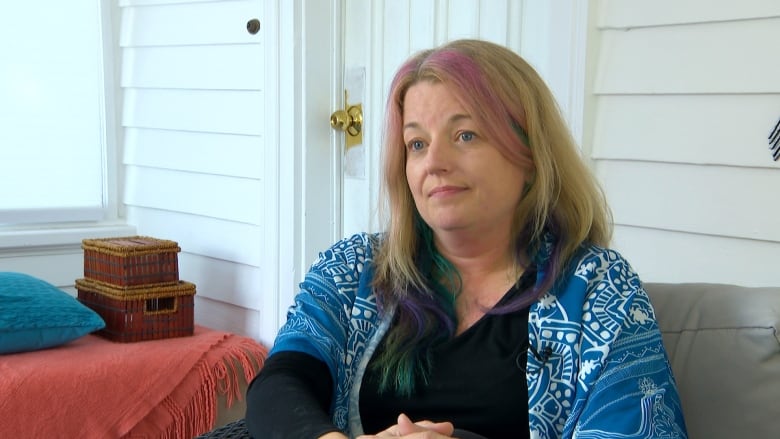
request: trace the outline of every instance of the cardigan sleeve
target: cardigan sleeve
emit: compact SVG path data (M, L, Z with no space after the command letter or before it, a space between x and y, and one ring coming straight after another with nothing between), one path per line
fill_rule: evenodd
M577 392L585 396L577 399L573 412L579 415L568 420L565 430L571 432L574 438L634 437L639 438L686 438L687 434L679 395L650 300L637 276L626 261L616 252L608 251L609 263L599 268L598 281L590 282L582 322L583 339ZM562 437L571 437L565 433Z
M308 354L325 363L331 373L333 381L337 383L337 372L339 365L346 357L348 330L352 310L355 301L361 274L366 267L367 235L356 235L350 238L341 240L326 251L322 252L307 273L293 304L288 310L286 323L280 328L269 356L282 351L294 351Z

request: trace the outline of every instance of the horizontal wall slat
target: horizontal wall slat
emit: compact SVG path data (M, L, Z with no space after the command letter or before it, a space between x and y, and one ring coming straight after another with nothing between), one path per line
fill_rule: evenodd
M598 26L602 28L631 28L645 26L656 26L689 23L700 23L751 19L780 16L780 2L773 0L740 0L736 2L732 0L664 0L642 1L610 0L601 0L598 22Z
M768 138L780 115L780 94L774 95L698 95L694 96L676 95L643 96L617 95L601 96L597 105L593 138L593 159L624 159L766 167L780 169L780 162L773 161Z
M124 143L124 164L165 168L169 169L258 179L262 177L264 165L264 145L262 136L205 133L137 128L126 128Z
M780 206L778 195L780 184L780 174L777 170L712 166L678 165L644 162L610 161L598 161L595 168L613 211L615 223L619 224L734 237L756 239L780 242Z
M260 268L207 257L184 252L182 252L179 259L180 274L181 278L195 284L198 295L249 309L260 310L260 304L257 298L257 286L260 282L262 274Z
M125 203L129 205L173 211L224 219L258 225L263 224L263 197L262 182L258 180L190 173L151 168L128 166L126 170Z
M259 19L262 27L264 19L262 2L258 0L248 0L244 1L194 2L180 4L165 4L122 8L120 34L120 47L180 45L223 44L239 44L261 41L262 30L254 35L248 33L246 25L249 20L255 18Z
M123 57L121 83L123 87L190 89L262 90L264 80L263 51L259 44L234 45L178 46L128 48L124 50Z
M729 22L710 24L638 29L629 31L615 30L603 31L594 90L596 94L724 93L780 93L780 82L776 79L780 68L780 57L775 56L780 35L780 17L766 20Z
M264 245L262 228L256 225L196 215L132 206L127 207L127 219L148 235L178 242L183 252L210 257L214 260L222 260L256 267L260 267L262 263Z
M215 91L193 90L151 89L125 89L123 112L123 125L127 127L153 128L202 132L225 133L253 135L261 135L264 124L263 93L255 91Z
M641 228L617 226L612 246L627 258L644 282L697 282L720 283L748 286L780 286L780 272L777 265L780 252L780 243L693 234Z
M53 253L21 256L5 257L0 258L0 271L8 271L24 273L44 280L61 289L72 289L77 278L83 277L83 252L79 246L72 251L52 254Z
M217 301L201 296L196 292L194 310L194 318L196 324L223 331L229 332L255 339L267 344L268 340L273 341L273 335L258 330L261 326L260 312L223 302Z

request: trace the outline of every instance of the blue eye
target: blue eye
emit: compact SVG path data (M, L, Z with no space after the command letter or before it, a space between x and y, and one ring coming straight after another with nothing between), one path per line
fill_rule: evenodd
M459 137L462 141L467 142L473 141L475 137L475 133L468 131L461 133Z
M420 140L412 140L407 144L407 148L412 151L418 151L424 148L424 143Z

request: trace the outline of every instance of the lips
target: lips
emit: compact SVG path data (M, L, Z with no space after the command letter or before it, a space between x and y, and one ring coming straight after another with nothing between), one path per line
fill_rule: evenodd
M438 186L431 190L428 194L429 197L441 197L455 194L464 191L466 188L458 186L443 185L445 186Z

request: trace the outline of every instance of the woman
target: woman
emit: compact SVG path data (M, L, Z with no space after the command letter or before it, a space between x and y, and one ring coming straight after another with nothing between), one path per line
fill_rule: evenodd
M341 241L322 254L307 275L265 365L249 389L246 423L256 438L435 437L537 438L686 437L679 398L649 300L636 274L619 254L606 248L612 231L604 196L583 163L547 86L524 60L507 49L489 42L461 40L416 55L401 66L392 83L387 108L384 144L384 182L390 216L386 234L360 234Z

